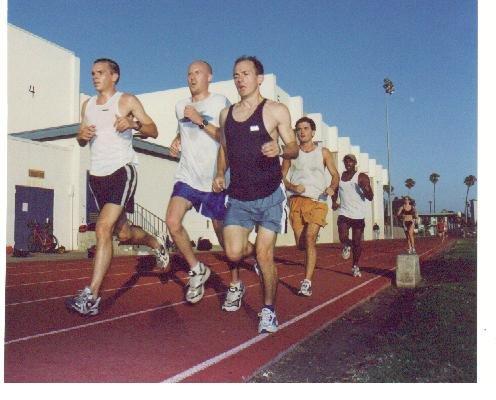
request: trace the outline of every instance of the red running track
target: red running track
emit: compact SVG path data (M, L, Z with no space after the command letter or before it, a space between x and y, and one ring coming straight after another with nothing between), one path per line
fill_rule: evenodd
M280 279L276 307L280 328L277 333L258 335L257 330L262 297L259 282L249 263L241 273L241 277L248 289L242 307L238 312L225 312L220 309L231 278L222 253L200 253L199 258L212 268L212 274L206 286L205 298L194 306L183 301L187 274L179 258L174 258L173 272L166 275L140 265L135 257L115 258L104 283L100 314L94 317L84 317L66 310L63 301L89 282L92 269L91 260L16 263L7 265L5 319L5 382L242 382L247 380L259 369L329 323L391 284L394 279L396 256L404 250L405 240L364 242L361 264L362 278L353 278L351 274L351 260L342 261L338 245L319 245L318 261L313 283L313 295L309 298L297 296L300 282L304 277L303 254L293 247L276 248L276 259ZM421 263L445 249L451 242L440 243L439 239L417 239L417 249Z

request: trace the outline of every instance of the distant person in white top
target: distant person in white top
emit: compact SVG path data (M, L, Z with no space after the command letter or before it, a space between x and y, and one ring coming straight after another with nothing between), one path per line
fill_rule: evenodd
M360 277L361 273L358 264L361 253L361 242L365 224L366 201L372 201L373 197L373 193L368 175L364 173L357 173L356 168L357 162L356 157L352 154L348 154L342 159L346 170L342 173L339 185L339 205L337 202L337 196L333 195L333 210L339 209L339 213L337 222L340 242L343 244L342 257L348 259L352 250L353 256L353 262L352 273L354 277ZM352 240L349 239L349 229L352 228Z
M301 283L299 294L305 296L312 296L312 280L317 258L316 242L320 228L327 224L326 219L328 212L327 198L332 196L336 193L339 183L339 174L335 166L331 153L328 149L313 141L316 129L315 121L308 117L302 117L296 122L295 129L299 143L299 151L298 156L295 160L283 159L282 168L283 180L286 188L290 193L289 201L290 211L290 221L294 232L297 248L305 251L305 263L306 273L305 278ZM325 171L327 168L332 178L329 186L327 186Z
M134 195L137 183L137 174L136 170L137 158L132 145L132 129L138 131L142 137L158 137L158 132L155 123L146 113L140 101L132 94L118 92L116 86L120 77L120 68L115 61L105 58L95 60L92 69L92 78L97 94L83 103L81 115L82 120L77 138L80 145L85 146L90 142L91 161L89 185L99 210L95 231L96 235L96 250L93 273L90 285L86 287L76 296L65 301L67 307L84 315L98 315L100 301L99 292L104 278L110 266L113 254L112 239L113 234L117 234L119 240L132 244L148 246L154 250L158 266L164 269L168 266L168 257L163 239L154 237L139 227L129 225L126 214L134 212Z
M176 106L176 115L178 122L177 134L170 146L171 154L176 157L180 154L180 159L175 178L175 183L166 214L166 224L175 244L184 257L190 268L188 288L186 295L186 300L191 303L198 303L204 295L204 285L210 275L210 269L198 260L193 250L188 233L183 225L183 220L187 212L194 208L204 216L212 220L213 227L221 245L223 245L222 229L225 210L225 193L212 193L212 183L216 170L216 163L220 137L219 128L219 112L230 104L225 96L209 92L209 84L212 79L212 68L206 61L198 60L189 65L187 78L191 96L178 102Z

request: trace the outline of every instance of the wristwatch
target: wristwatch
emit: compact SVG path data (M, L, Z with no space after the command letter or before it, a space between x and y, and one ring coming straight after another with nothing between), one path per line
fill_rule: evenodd
M202 130L209 124L208 120L204 119L200 125L198 125L201 130L202 128Z

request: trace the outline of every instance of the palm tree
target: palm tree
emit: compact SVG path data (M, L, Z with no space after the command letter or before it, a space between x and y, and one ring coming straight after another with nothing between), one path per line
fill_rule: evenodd
M465 176L464 183L467 187L466 197L465 202L465 221L467 224L468 220L468 196L470 187L474 185L476 183L477 179L474 175L470 175L466 177Z
M435 186L439 179L440 175L434 172L430 175L429 179L433 184L433 203L434 205L433 208L435 214L436 210Z
M412 178L409 178L405 180L405 185L408 189L408 195L410 195L410 189L414 187L416 183Z

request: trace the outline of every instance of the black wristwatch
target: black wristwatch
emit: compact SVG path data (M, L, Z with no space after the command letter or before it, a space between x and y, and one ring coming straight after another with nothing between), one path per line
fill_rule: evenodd
M202 128L202 130L209 124L208 120L204 119L200 125L198 125L201 130Z

